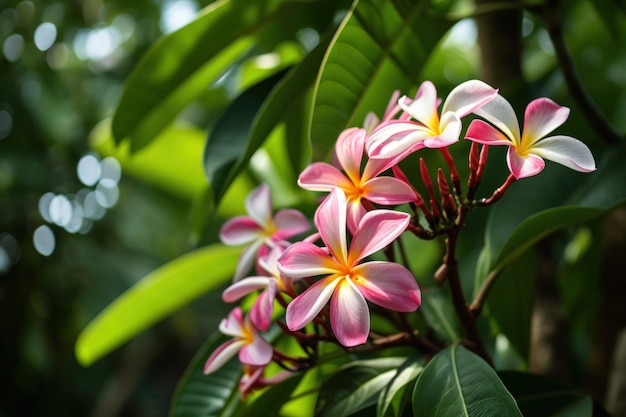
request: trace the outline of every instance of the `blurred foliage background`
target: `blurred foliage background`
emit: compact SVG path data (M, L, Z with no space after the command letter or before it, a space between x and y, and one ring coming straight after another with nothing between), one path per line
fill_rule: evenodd
M278 187L277 204L287 206L297 173L278 165L269 170L259 157L237 182L211 223L201 218L206 187L201 159L207 130L214 125L234 96L260 78L259 73L283 68L320 39L313 33L299 33L294 47L281 48L279 57L240 64L236 75L228 74L209 87L152 143L132 156L127 148L115 148L109 132L110 119L131 69L154 41L191 20L210 1L180 0L143 0L3 1L0 5L0 301L0 373L4 382L0 395L0 416L166 416L173 390L191 358L227 311L217 292L209 293L90 367L79 366L73 352L78 333L112 300L155 268L197 246L215 241L219 220L243 211L243 195L259 180L270 180ZM617 130L626 131L626 58L624 20L605 15L589 1L575 0L564 3L564 32L577 67L590 94ZM583 367L569 370L566 377L602 397L611 350L597 350L602 365L592 365L594 354L599 306L609 294L616 309L608 313L615 319L605 334L607 346L614 346L616 330L624 325L624 282L585 281L566 294L562 313L572 329L571 339ZM523 62L524 86L505 86L514 97L527 97L539 92L574 110L566 126L569 133L585 141L598 156L607 146L580 114L563 81L548 34L540 17L526 12L521 30L524 38ZM467 19L456 24L429 59L419 80L430 79L441 89L441 96L463 80L482 76L475 21ZM602 220L588 226L607 245L623 250L624 212L618 210L611 216L612 233L605 234ZM440 252L425 250L424 274L437 266ZM582 319L573 319L582 296L589 311ZM599 374L596 383L589 382L587 364ZM473 230L476 235L483 233L484 219ZM621 268L620 259L613 257L613 270ZM568 243L575 230L561 238ZM584 240L584 230L574 236Z

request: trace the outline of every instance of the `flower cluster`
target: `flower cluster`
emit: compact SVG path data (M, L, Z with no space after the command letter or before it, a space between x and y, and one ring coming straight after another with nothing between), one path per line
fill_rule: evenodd
M521 133L513 107L493 88L482 81L470 80L453 89L438 110L441 101L432 82L423 82L412 100L395 92L381 121L372 113L366 117L364 128L349 128L341 133L336 142L333 163L314 162L299 175L298 184L304 189L328 193L316 210L314 217L315 233L302 237L311 227L304 215L295 210L283 209L273 215L269 188L264 184L253 190L246 200L247 215L234 218L223 226L220 236L223 243L230 245L249 244L242 252L232 285L223 292L223 301L234 302L253 293L255 297L246 315L237 306L220 325L220 331L233 338L220 346L206 361L205 372L210 374L236 355L245 368L240 387L243 394L281 380L287 375L283 372L266 379L265 366L274 361L289 372L304 369L315 363L318 343L322 341L334 342L348 350L364 345L380 348L401 342L414 347L433 349L410 325L406 315L416 311L421 303L421 294L416 278L403 262L397 262L395 253L401 246L400 236L406 232L427 239L458 233L469 210L496 202L515 180L538 174L545 166L544 158L582 172L595 171L594 159L586 145L570 136L546 136L567 120L569 110L546 98L533 100L526 109ZM489 198L474 199L486 163L488 145L506 145L510 176ZM428 197L421 196L397 164L424 148L439 149L448 165L449 177L441 167L434 182L423 159L419 163L419 173ZM472 141L469 159L470 174L465 191L448 147L459 141L463 127L463 119L472 114L476 116L469 125L464 139ZM262 336L274 323L301 346L302 356L290 355L273 346ZM370 330L370 315L374 305L377 313L400 316L397 335L380 335ZM386 256L387 260L372 260L376 256ZM286 239L303 237L294 243Z

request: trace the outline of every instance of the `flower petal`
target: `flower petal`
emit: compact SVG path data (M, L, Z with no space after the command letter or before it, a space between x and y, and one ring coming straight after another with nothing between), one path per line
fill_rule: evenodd
M298 242L288 247L278 260L278 270L287 277L295 279L315 276L319 275L336 273L338 265L335 260L331 258L328 253L321 248L309 242Z
M244 364L260 366L268 364L271 360L273 355L273 348L267 341L257 334L255 334L252 343L246 344L243 346L239 352L239 361Z
M477 115L484 118L488 121L493 124L499 129L514 143L519 144L521 138L519 124L515 113L510 103L500 95L497 95L490 101L474 112Z
M243 347L244 343L242 339L234 339L226 342L219 346L210 356L207 360L204 366L204 374L209 374L220 368L230 360Z
M363 196L374 203L385 205L393 205L406 203L417 200L415 192L412 187L400 179L392 177L378 177L370 180L363 185Z
M237 216L225 222L220 231L220 239L223 244L233 246L252 242L260 236L263 229L252 218L245 216Z
M273 221L278 231L272 235L272 239L276 239L280 240L289 238L296 235L304 232L310 229L310 224L306 217L300 212L294 209L281 209L276 214Z
M452 90L446 99L441 112L442 115L448 112L454 112L460 119L468 114L473 112L492 100L497 95L498 90L479 80L470 80L460 84Z
M277 289L277 282L272 278L268 283L267 290L262 292L255 301L250 311L250 320L255 327L263 331L267 331L271 325L274 308L274 302Z
M233 279L234 282L238 281L246 276L255 263L255 260L260 249L263 245L264 241L260 238L255 241L249 246L243 249L238 261L235 273Z
M298 330L310 323L319 313L331 297L337 286L346 277L342 276L332 275L315 283L301 294L291 301L288 305L286 311L286 321L289 329L293 331Z
M347 257L346 222L347 210L347 201L345 193L340 188L334 188L326 199L320 205L315 214L315 224L324 243L331 253L340 264L345 264Z
M363 155L366 132L364 129L356 128L351 128L343 131L339 136L335 145L335 150L337 158L342 168L353 183L360 183L360 178L361 162Z
M349 252L349 265L354 265L362 259L379 250L385 247L396 239L400 234L406 230L410 220L410 214L388 210L375 210L367 213L361 221L354 235Z
M457 142L462 128L462 123L459 117L454 112L448 112L443 114L440 127L444 128L438 135L425 138L423 142L424 146L428 148L439 148L451 145Z
M223 301L228 302L233 302L256 290L265 289L272 278L265 276L253 276L242 279L226 288L222 294Z
M357 228L359 223L363 217L367 212L361 203L360 199L353 199L348 202L347 213L347 224L348 230L352 236Z
M543 158L553 161L580 172L590 172L596 170L595 162L592 154L588 147L582 142L572 137L559 135L546 138L536 143L531 151Z
M416 310L421 304L421 293L414 277L410 271L401 265L395 263L374 261L359 265L352 269L351 276L361 276L363 279L353 280L365 298L371 302L386 308L403 312L411 312Z
M481 120L476 119L471 122L465 135L465 139L486 145L504 145L511 146L512 144L510 139L497 129Z
M433 83L429 81L424 81L420 86L414 100L407 104L407 97L405 96L399 99L398 103L403 110L411 115L414 119L432 129L435 131L439 124L439 118L437 108L437 94L436 89Z
M353 183L338 169L332 165L322 162L315 162L307 167L300 175L298 179L298 184L301 188L312 191L318 191L329 192L335 187L340 187L346 189L353 187Z
M542 138L564 123L567 119L571 109L559 105L553 101L547 98L539 98L529 103L525 110L524 123L524 127L522 135L522 142L525 147L530 147L533 143Z
M343 279L337 288L331 300L330 313L330 317L331 327L338 341L344 346L349 347L359 345L365 343L369 334L370 326L370 319L368 306L363 296L349 279Z
M266 184L261 184L248 195L245 201L245 205L248 215L262 227L265 229L271 222L272 214L272 206L269 186Z
M381 159L390 159L404 153L429 136L429 129L424 126L414 122L408 121L403 121L394 120L381 124L366 140L366 144L367 152L370 158Z
M528 154L524 158L518 155L514 147L510 147L507 154L507 163L512 174L518 179L533 176L537 174L543 170L545 163L541 157L533 154Z

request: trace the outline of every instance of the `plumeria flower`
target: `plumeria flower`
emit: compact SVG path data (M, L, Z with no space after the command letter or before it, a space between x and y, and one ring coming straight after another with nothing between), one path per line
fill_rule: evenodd
M288 370L283 370L276 374L270 377L264 377L265 366L253 366L243 364L243 374L239 382L239 390L244 400L254 389L259 389L277 384L283 381L294 374Z
M342 189L336 187L319 207L315 215L315 223L326 248L321 248L309 242L298 242L289 247L278 260L280 270L286 277L299 278L323 275L323 277L290 302L286 311L287 326L293 331L300 329L313 320L330 300L330 319L331 327L339 343L348 347L366 343L370 328L370 317L366 300L383 307L402 312L416 311L421 302L421 294L415 279L409 270L396 263L380 261L360 263L363 259L393 242L406 228L410 220L409 214L387 210L376 210L368 212L360 221L348 249L346 227L347 199Z
M313 163L304 170L299 177L298 183L302 188L313 191L323 191L328 192L337 187L341 188L347 197L348 205L348 228L350 232L354 232L359 221L365 214L367 210L363 205L364 200L383 205L393 205L411 202L417 199L415 192L412 187L400 179L389 176L377 176L390 167L395 162L387 160L368 160L361 174L361 164L364 153L366 130L359 128L351 128L342 132L337 140L335 147L335 153L338 164L344 172L332 165L322 162Z
M383 123L371 133L366 142L367 151L370 158L382 159L398 157L398 161L410 154L422 148L441 148L457 142L462 128L461 118L473 112L494 98L498 91L480 80L469 80L459 85L451 91L443 105L440 118L438 107L439 102L435 86L429 81L423 82L418 90L415 99L411 101L405 96L399 99L398 103L402 109L415 120L391 120Z
M258 366L263 366L268 364L271 360L273 356L273 348L268 342L259 335L257 330L251 322L248 316L243 317L241 308L236 307L229 313L228 317L222 320L219 326L219 330L224 334L234 338L226 342L219 346L211 355L206 362L204 368L204 373L207 374L214 372L222 366L238 353L239 361L243 364Z
M293 294L292 280L284 278L280 273L277 266L277 260L283 252L283 248L275 247L271 249L268 255L259 259L259 263L262 270L266 272L268 276L250 276L236 282L230 286L223 292L222 297L225 302L234 302L248 294L258 290L263 290L255 300L249 314L252 322L257 328L264 331L269 329L274 309L274 302L277 291L287 292Z
M231 219L224 224L220 232L220 240L227 245L237 245L251 243L241 254L233 280L238 281L251 269L257 255L262 248L271 248L276 246L287 247L290 243L284 240L288 238L308 230L310 226L308 221L304 215L295 209L281 209L272 218L272 206L269 188L266 184L262 184L251 192L245 200L245 205L248 216L238 216Z
M545 136L564 123L569 115L569 108L561 106L547 98L540 98L532 101L526 108L524 118L524 128L521 134L517 119L511 104L499 94L495 99L475 112L493 124L495 128L481 120L475 120L470 124L465 138L486 145L508 145L507 162L510 172L518 179L535 175L542 171L545 165L544 158L553 161L575 170L583 172L590 172L596 169L594 158L586 145L573 137L560 135L548 137Z

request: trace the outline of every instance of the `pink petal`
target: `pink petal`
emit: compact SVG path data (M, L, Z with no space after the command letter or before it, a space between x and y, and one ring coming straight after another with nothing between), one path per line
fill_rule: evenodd
M366 133L364 129L356 128L351 128L343 131L339 136L335 145L335 151L339 162L345 172L353 183L359 183L360 179L361 161L363 156L365 139Z
M410 221L410 214L388 210L375 210L369 212L364 216L355 233L351 245L349 255L349 265L354 265L364 258L388 245L404 232Z
M243 325L243 320L242 311L240 307L235 307L229 314L229 315L220 322L219 327L220 332L226 335L234 337L240 337L243 333L242 327Z
M518 155L514 147L510 147L507 154L507 161L510 171L517 179L529 177L537 174L543 170L545 163L542 158L536 155L532 154L522 157Z
M592 154L588 147L582 142L572 137L559 135L546 138L536 143L531 151L541 157L563 165L574 170L584 172L590 172L596 170L595 162Z
M473 112L492 100L497 95L498 90L479 80L469 80L459 85L452 90L448 96L443 106L441 113L454 112L460 119L468 114Z
M253 276L242 279L226 288L222 294L222 299L226 302L233 302L254 291L265 289L272 278L265 276Z
M340 188L334 188L326 199L320 205L315 214L315 224L323 241L332 254L339 263L344 264L347 256L346 224L347 204L345 193Z
M350 347L365 343L369 334L370 326L370 319L368 306L363 296L349 279L343 279L337 288L331 300L330 315L331 327L337 339L343 346Z
M274 239L286 239L309 230L310 226L309 222L305 216L300 212L294 209L281 209L276 214L274 218L274 223L278 231L271 237Z
M511 146L513 142L497 129L481 120L475 119L470 124L465 136L465 139L486 145L504 145Z
M390 168L396 165L402 158L396 157L391 158L384 158L368 159L363 170L361 177L361 183L367 182L369 180L377 176L381 173Z
M301 294L291 301L287 307L286 312L286 321L289 329L293 331L298 330L310 323L319 313L331 297L337 286L346 277L336 275L332 275L315 283Z
M272 213L272 206L269 186L266 184L262 184L255 189L246 197L245 204L246 210L250 217L254 220L261 226L264 228L271 223Z
M421 293L414 277L411 272L404 267L395 263L374 261L376 262L369 262L359 265L352 269L351 276L359 276L363 278L353 280L365 298L371 302L386 308L403 312L411 312L416 310L421 304Z
M254 326L263 331L267 331L271 325L274 308L274 302L277 289L277 282L272 278L268 283L267 290L262 292L255 301L250 311L250 320Z
M400 179L392 177L378 177L368 181L363 187L363 196L374 203L385 205L393 205L406 203L417 200L414 190L406 183Z
M488 121L493 124L499 129L514 143L519 144L521 137L517 117L510 103L500 95L496 95L494 99L475 111L476 114L484 118Z
M428 148L439 148L451 145L457 142L462 128L462 124L461 121L455 113L451 112L443 113L440 128L443 127L443 131L435 136L430 136L424 139L423 145Z
M528 148L533 143L542 138L564 123L567 119L569 115L570 109L559 105L547 98L540 98L532 101L526 108L524 119L524 127L522 135L522 143Z
M329 164L322 162L315 162L307 167L300 175L298 179L298 184L301 188L312 191L318 191L329 192L335 187L348 188L353 187L353 183L337 168Z
M219 236L222 243L233 246L252 242L260 236L263 229L251 218L244 216L237 216L227 221L222 227Z
M367 138L366 143L367 152L370 158L381 159L390 159L402 154L409 149L429 136L429 129L417 123L409 121L401 121L393 120L382 124Z
M264 271L271 276L275 277L279 276L278 266L277 262L280 257L285 250L281 247L276 247L272 248L270 252L265 256L259 259L259 264L263 271Z
M244 248L239 258L235 273L233 279L234 282L238 281L242 278L246 276L255 263L256 258L260 248L262 247L264 242L263 239L256 239L249 247Z
M369 133L375 129L380 123L380 121L378 117L375 113L370 111L366 115L365 120L364 118L363 128L365 129L366 133Z
M361 203L360 199L353 199L348 202L347 215L347 224L348 230L352 236L357 228L359 223L363 217L367 212Z
M285 251L278 260L278 270L287 277L295 279L327 274L332 274L337 272L338 266L335 260L330 257L328 253L321 248L309 242L297 242L285 250Z
M425 81L420 86L415 98L412 102L408 103L406 96L399 99L398 103L404 111L408 113L416 120L432 129L436 129L439 124L439 118L437 108L437 94L436 89L433 83L429 81Z
M260 366L268 364L271 360L273 355L273 348L267 341L257 334L255 334L252 343L246 344L243 346L239 352L239 361L244 364Z
M209 374L220 368L232 358L234 357L244 344L243 340L239 339L234 339L226 342L219 346L210 356L207 360L204 366L204 374Z
M389 101L383 117L383 121L389 120L395 116L401 109L398 102L400 95L400 90L395 90L392 94Z

